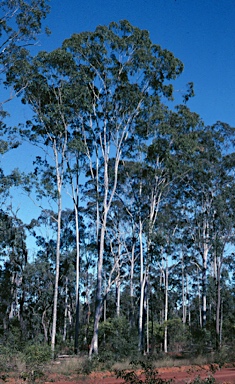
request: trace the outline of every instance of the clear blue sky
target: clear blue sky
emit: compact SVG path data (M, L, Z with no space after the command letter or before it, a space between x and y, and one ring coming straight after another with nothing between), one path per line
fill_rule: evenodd
M152 42L172 51L184 64L185 69L176 88L183 89L186 83L194 81L196 95L189 103L190 108L201 116L206 124L212 124L218 120L223 121L235 126L235 0L66 0L51 0L51 11L45 23L50 29L52 33L49 38L41 34L38 49L50 51L60 46L64 40L72 35L86 30L93 31L97 25L106 25L110 22L126 19L139 28L149 30ZM27 165L32 162L35 155L35 149L24 147L3 156L2 167L13 168L18 166L22 169L27 169ZM22 119L27 118L27 110L16 101L8 104L12 116L10 120L15 124ZM19 196L20 211L24 210L24 217L27 221L31 214L29 204L25 210L25 200Z
M47 19L46 23L52 32L50 38L41 38L41 49L51 50L60 46L64 39L69 37L74 33L78 33L85 30L92 31L99 25L107 24L112 21L118 21L122 19L126 19L139 28L149 30L152 41L173 52L175 56L182 60L185 66L184 73L181 77L180 83L182 87L189 81L194 81L196 97L190 103L190 108L199 113L207 124L213 124L216 120L221 120L235 126L235 0L69 0L65 1L51 0L51 12Z
M218 120L224 121L235 126L235 0L66 0L50 0L51 10L45 23L50 29L52 33L50 37L40 36L40 44L36 49L50 51L60 46L64 40L73 34L88 30L93 31L97 25L106 25L110 22L125 19L129 20L132 24L142 29L147 29L150 33L152 42L172 51L184 64L185 69L176 87L182 89L190 81L194 82L196 97L190 101L190 108L201 115L206 124L212 124ZM25 117L26 113L21 106L18 114L13 113L11 118ZM16 110L15 103L11 103L8 107L11 112Z

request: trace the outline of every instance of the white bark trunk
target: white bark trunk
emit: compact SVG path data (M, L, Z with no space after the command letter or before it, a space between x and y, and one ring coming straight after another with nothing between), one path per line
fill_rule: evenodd
M142 352L143 348L143 320L144 300L144 290L145 286L144 269L144 261L143 248L142 229L142 221L140 217L139 222L139 232L140 252L140 294L139 313L139 337L138 346L139 352Z
M168 268L168 259L166 254L165 272L165 316L164 321L165 319L164 337L164 352L167 353L168 351L168 329L167 325L168 317L168 273L169 275Z

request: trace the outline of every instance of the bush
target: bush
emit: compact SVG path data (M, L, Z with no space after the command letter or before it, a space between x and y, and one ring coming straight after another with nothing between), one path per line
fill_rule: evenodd
M42 365L50 361L51 357L51 349L46 345L36 344L33 344L25 346L24 353L23 352L25 363L26 361L26 365L31 367L33 366L37 366Z
M105 360L110 359L112 356L116 362L118 358L119 359L126 358L133 355L137 349L137 338L135 332L132 331L129 321L124 317L116 317L100 324L99 335L99 340L100 344L99 353L101 357Z
M124 383L133 384L167 384L172 382L172 380L167 381L160 378L157 371L154 367L151 360L147 359L146 361L142 361L132 362L131 365L136 369L129 371L126 370L116 371L116 377L122 379L126 382ZM144 378L143 380L136 374L136 370L139 365L140 365L142 370L141 374L142 376L143 374Z
M6 372L10 371L14 371L14 370L16 367L15 356L16 358L16 353L12 351L12 349L7 346L0 345L0 371Z

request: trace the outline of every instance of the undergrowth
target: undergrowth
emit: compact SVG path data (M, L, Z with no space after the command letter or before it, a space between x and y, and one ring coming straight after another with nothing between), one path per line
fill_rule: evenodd
M160 378L157 371L154 367L152 361L148 359L149 360L143 361L139 361L130 363L133 368L131 371L125 370L117 370L115 373L117 378L119 378L123 379L125 383L132 384L140 384L144 383L149 384L167 384L172 382L172 380L167 381ZM141 377L143 374L144 378L142 381L139 374L138 376L136 372L138 366L142 367L141 368Z
M158 373L150 358L145 361L141 361L131 362L132 370L115 370L116 377L123 379L126 384L170 384L170 383L174 384L174 380L166 380L161 378ZM191 384L215 384L215 378L210 373L209 376L203 379L199 376L188 382ZM138 375L137 373L139 365L141 367L141 371Z

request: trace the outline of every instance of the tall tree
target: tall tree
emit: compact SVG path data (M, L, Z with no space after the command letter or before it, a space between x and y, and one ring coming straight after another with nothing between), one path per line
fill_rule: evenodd
M15 89L20 90L23 85L24 90L23 95L23 102L29 104L32 108L35 114L31 121L27 121L25 129L20 132L29 141L43 150L47 158L37 157L35 164L35 170L32 176L36 181L38 196L50 196L57 206L57 213L55 219L57 223L57 236L56 251L57 255L54 300L53 322L51 347L54 354L55 345L57 312L60 257L61 227L62 201L62 196L65 174L67 167L67 158L68 144L70 137L70 127L73 121L73 117L76 113L74 109L75 108L76 100L73 90L66 77L65 73L67 68L74 69L73 64L64 51L60 50L47 54L43 51L34 59L30 59L25 62L24 70L20 73L14 69L23 64L19 61L16 62L14 68L8 73L8 81L15 84Z
M83 74L83 81L87 88L87 95L82 113L79 116L80 125L84 132L84 141L89 140L93 142L94 152L87 145L87 155L90 160L90 176L93 180L97 193L97 239L98 251L96 308L93 338L91 343L90 356L93 352L98 354L98 334L99 322L102 311L102 275L105 239L108 214L116 192L119 175L119 167L122 157L126 155L134 140L134 132L137 127L142 125L149 126L150 122L157 119L162 112L161 98L172 98L172 86L169 81L176 78L181 72L183 68L182 63L169 52L152 43L147 32L134 27L126 20L119 23L112 23L107 27L100 26L93 32L87 32L73 36L64 42L63 46L73 57L80 74ZM70 79L75 86L77 80L77 76Z
M32 0L28 1L16 0L2 0L0 6L0 80L0 84L4 83L4 78L8 70L14 65L17 60L24 58L27 53L26 48L36 43L37 38L42 26L42 20L45 18L49 11L48 0L38 0L40 1ZM7 98L0 100L0 112L3 113L2 107L4 103L8 102L10 100L16 95L5 96Z

